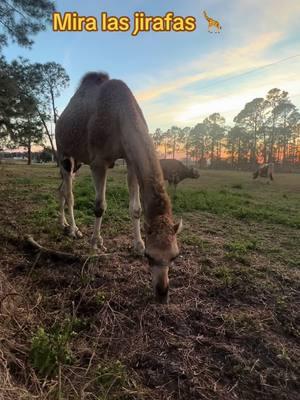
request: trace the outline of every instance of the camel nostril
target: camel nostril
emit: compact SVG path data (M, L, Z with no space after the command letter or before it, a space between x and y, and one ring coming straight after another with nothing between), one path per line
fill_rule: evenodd
M156 294L156 295L155 299L157 303L162 304L168 304L169 302L169 297L168 292L167 294L163 296L159 295Z
M155 289L155 298L158 303L163 304L168 304L169 300L169 286L163 288L159 285L157 285Z

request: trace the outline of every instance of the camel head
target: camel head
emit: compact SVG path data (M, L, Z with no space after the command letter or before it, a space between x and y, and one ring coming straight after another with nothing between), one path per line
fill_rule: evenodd
M195 179L199 178L200 176L200 174L198 170L192 167L192 168L189 169L190 174L189 177Z
M172 262L179 254L179 250L176 236L182 229L182 219L179 223L174 224L171 217L168 215L158 215L149 224L145 224L146 237L145 244L145 256L148 258L150 271L151 272L153 289L157 302L164 304L168 303L169 280L168 275L169 269Z

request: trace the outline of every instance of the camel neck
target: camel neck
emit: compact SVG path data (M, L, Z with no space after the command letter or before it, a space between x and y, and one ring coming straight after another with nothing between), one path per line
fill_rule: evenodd
M144 211L145 220L149 223L154 219L159 216L167 215L171 215L171 206L169 198L165 190L163 182L159 181L160 180L149 182L147 184L142 184L141 189L142 199Z
M140 189L146 222L159 215L171 215L171 203L164 187L164 182L161 167L155 151L154 145L148 131L147 125L142 113L137 104L129 105L126 110L127 112L123 118L121 132L121 138L124 151L127 161L134 170L137 177Z
M135 143L140 142L139 151L135 152L135 157L132 158L131 163L133 165L138 181L141 193L144 212L146 222L150 221L157 216L162 215L171 215L171 204L169 198L165 189L163 177L160 165L156 155L152 141L147 138L140 138L140 140L137 139Z

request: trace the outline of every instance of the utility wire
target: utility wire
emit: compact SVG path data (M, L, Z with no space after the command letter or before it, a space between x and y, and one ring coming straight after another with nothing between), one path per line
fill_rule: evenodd
M255 72L259 70L262 70L281 63L294 58L300 57L300 54L295 54L297 55L290 56L286 58L281 59L275 62L264 65L260 67L258 67L244 73L239 74L228 78L223 79L213 83L206 85L201 88L201 90L217 85L221 83L229 81L239 77L245 76Z

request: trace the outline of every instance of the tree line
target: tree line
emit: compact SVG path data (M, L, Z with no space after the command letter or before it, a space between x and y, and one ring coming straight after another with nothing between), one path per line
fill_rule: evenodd
M217 166L228 165L245 168L255 166L259 163L275 162L287 166L296 165L300 166L300 114L296 107L289 98L288 92L275 88L267 93L265 98L256 98L246 104L242 110L234 117L234 127L227 126L225 119L218 113L213 113L201 122L192 127L181 128L174 126L165 131L158 128L152 135L157 151L165 158L175 158L177 153L187 160L191 160L202 166L208 165Z

